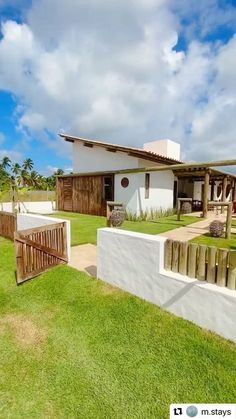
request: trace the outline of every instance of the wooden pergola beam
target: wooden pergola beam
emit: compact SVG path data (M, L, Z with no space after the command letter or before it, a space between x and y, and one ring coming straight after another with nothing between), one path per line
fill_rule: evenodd
M115 172L121 174L130 173L153 172L169 170L182 170L194 168L206 168L226 166L236 166L236 159L232 159L234 160L223 160L208 162L190 163L184 164L186 163L180 164L164 165L152 167L131 169L125 169ZM233 173L231 177L234 177Z

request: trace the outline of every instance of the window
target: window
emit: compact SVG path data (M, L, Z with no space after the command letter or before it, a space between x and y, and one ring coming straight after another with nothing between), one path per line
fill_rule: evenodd
M127 188L129 184L129 179L127 177L123 177L121 180L121 185L123 188Z
M148 199L149 197L150 181L150 175L151 174L147 173L145 175L145 199Z

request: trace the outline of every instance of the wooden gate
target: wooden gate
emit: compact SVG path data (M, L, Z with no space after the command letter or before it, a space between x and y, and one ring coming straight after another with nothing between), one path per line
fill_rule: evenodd
M19 284L40 274L46 270L59 264L68 262L66 227L66 223L62 222L45 226L15 232L14 236L16 257L16 275L17 283Z

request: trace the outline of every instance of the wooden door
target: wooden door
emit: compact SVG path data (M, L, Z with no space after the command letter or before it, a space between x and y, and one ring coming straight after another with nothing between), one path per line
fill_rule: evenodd
M72 199L73 203L73 211L85 214L106 216L106 200L113 200L114 196L113 175L106 176L102 176L98 175L96 176L82 176L74 177L73 182L73 195Z
M66 211L71 211L73 210L72 199L72 194L73 178L68 177L63 179L63 210Z

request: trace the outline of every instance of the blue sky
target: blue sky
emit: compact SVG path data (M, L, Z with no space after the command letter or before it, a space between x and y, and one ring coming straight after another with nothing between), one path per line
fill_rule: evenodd
M113 142L141 147L143 142L161 138L170 138L181 143L182 157L189 160L203 160L236 157L236 128L234 123L236 108L236 1L194 0L135 0L115 2L104 0L95 1L55 0L0 0L1 33L0 38L0 158L7 154L15 161L30 157L35 161L36 169L44 173L49 173L55 168L71 169L71 145L64 144L57 134L62 131L90 138L99 138Z

